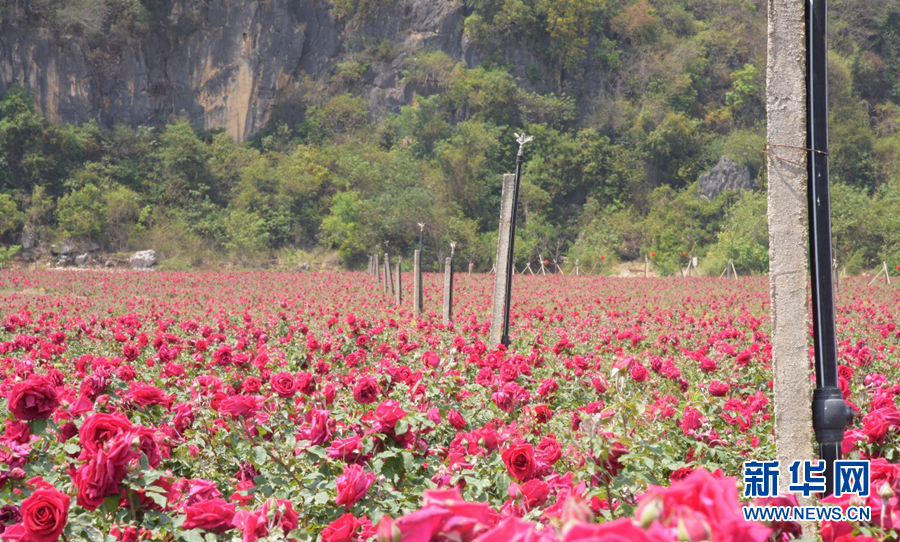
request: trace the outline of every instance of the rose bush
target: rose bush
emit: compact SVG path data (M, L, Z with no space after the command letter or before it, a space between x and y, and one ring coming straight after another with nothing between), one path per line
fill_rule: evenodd
M2 271L0 279L0 403L6 413L0 439L0 535L5 540L151 540L192 542L278 540L341 542L375 540L537 541L638 540L788 540L801 535L798 523L762 525L741 520L738 477L744 460L773 458L768 292L764 279L613 281L595 277L517 276L510 349L488 343L489 277L463 274L456 279L456 322L444 325L437 314L441 276L426 275L426 313L417 318L382 294L372 277L360 274L196 273L75 273ZM843 280L838 315L841 390L858 415L842 446L847 457L872 460L872 520L863 524L824 522L821 535L828 542L888 538L900 521L900 412L897 408L900 293L892 287ZM828 499L833 506L851 506L850 499ZM791 503L789 496L754 504Z

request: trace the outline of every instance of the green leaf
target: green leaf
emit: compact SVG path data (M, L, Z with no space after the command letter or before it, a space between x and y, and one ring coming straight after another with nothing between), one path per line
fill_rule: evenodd
M394 431L395 435L400 436L406 433L409 429L409 425L408 421L404 418L399 421L396 425Z
M68 443L63 447L64 451L68 454L76 454L80 452L81 448L78 444L74 443Z
M146 495L148 497L156 504L163 508L165 508L167 504L167 498L163 495L158 493L152 492L147 492Z
M330 498L329 494L328 493L323 491L324 492L320 492L315 495L314 500L317 504L324 504L328 502Z
M252 451L254 462L259 465L264 465L268 458L268 454L266 450L260 446L255 446Z
M45 419L37 419L29 422L30 432L36 435L40 435L44 433L48 425L48 421Z
M203 533L198 529L191 529L193 530L184 531L179 534L180 539L185 542L204 542Z

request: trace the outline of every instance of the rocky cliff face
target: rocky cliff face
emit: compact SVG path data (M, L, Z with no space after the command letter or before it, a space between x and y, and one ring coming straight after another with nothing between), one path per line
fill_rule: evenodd
M395 110L412 98L412 89L406 88L398 74L406 56L422 49L441 49L453 58L473 60L461 27L466 11L464 0L397 0L379 3L374 12L363 18L338 19L329 0L162 0L147 31L126 37L120 44L104 43L104 37L67 34L29 19L25 10L9 6L0 27L0 93L15 84L34 90L40 110L53 121L84 122L94 119L106 127L119 123L132 125L161 123L185 115L197 126L208 129L222 128L237 141L243 141L264 127L277 106L300 103L313 86L303 83L307 75L313 80L324 80L339 61L359 47L386 39L398 47L395 58L373 61L364 72L355 91L363 95L376 115Z

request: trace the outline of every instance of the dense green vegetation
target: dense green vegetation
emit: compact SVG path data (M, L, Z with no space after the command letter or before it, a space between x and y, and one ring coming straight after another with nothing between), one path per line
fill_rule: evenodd
M767 265L764 192L726 193L711 201L699 196L696 180L724 155L747 167L764 188L764 138L765 4L759 0L475 0L464 27L468 38L498 51L487 63L469 68L439 51L420 51L405 63L401 77L420 91L413 104L383 119L373 117L358 88L370 61L396 56L395 45L385 40L340 61L329 78L310 82L302 123L285 123L279 115L249 143L238 146L222 133L197 131L185 119L157 128L56 125L39 116L27 91L13 88L0 101L0 241L18 245L23 227L33 228L44 242L67 238L95 241L111 252L155 247L169 267L208 265L223 261L251 267L296 261L298 251L335 249L347 267L365 266L366 254L381 246L408 256L418 240L418 222L424 222L429 265L434 266L456 240L457 253L483 270L491 268L495 245L501 173L512 171L516 148L513 132L524 131L536 138L528 150L520 203L519 266L541 255L590 269L603 254L606 262L640 260L652 251L659 271L675 274L693 253L708 271L718 273L731 258L740 272L763 272ZM900 259L900 2L831 1L830 28L831 132L836 253L849 272ZM33 14L49 24L97 37L151 30L153 2L110 2L99 16L89 0L63 4L36 0ZM523 80L514 77L502 43L526 49L538 59ZM374 0L341 0L334 5L341 18L373 16Z

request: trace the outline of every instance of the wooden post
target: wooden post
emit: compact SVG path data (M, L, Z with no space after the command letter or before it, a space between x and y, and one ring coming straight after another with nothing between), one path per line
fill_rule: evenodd
M644 271L644 278L647 278L649 273L649 259L647 255L645 253L644 258L644 264L645 262Z
M453 302L453 273L452 258L445 258L444 273L443 311L443 322L445 325L451 323L453 318L452 308Z
M546 269L545 269L543 256L539 253L540 272L542 275L546 275Z
M417 248L414 253L413 291L413 314L417 319L423 311L423 292L421 258L420 252Z
M565 276L565 274L563 270L559 265L557 261L557 260L554 259L554 264L558 271L561 275Z
M395 300L398 305L402 305L402 282L401 273L402 269L401 265L402 259L403 258L399 257L395 267L395 275L394 288Z
M392 288L393 284L392 282L391 271L390 258L389 253L385 252L384 257L384 261L383 265L384 271L384 279L383 283L384 289L384 293L388 295L392 295Z
M809 342L809 265L808 244L807 151L806 109L807 105L807 67L805 19L806 2L798 0L769 0L768 8L767 82L766 87L767 139L768 218L770 266L769 275L772 328L771 342L774 371L774 416L776 456L782 466L780 473L780 488L787 488L790 482L789 466L796 460L814 459ZM803 524L804 537L816 538L815 524ZM811 500L798 496L801 506L812 504Z
M504 174L502 180L502 185L498 243L495 264L492 270L494 277L494 285L492 297L492 308L490 330L490 347L495 347L500 341L502 334L504 309L507 280L506 276L511 238L509 234L511 228L515 182L515 174Z
M833 268L835 284L835 293L839 292L840 286L840 271L838 268L837 260L835 258L833 261Z
M374 274L378 283L382 283L382 278L381 267L377 253L373 257Z

